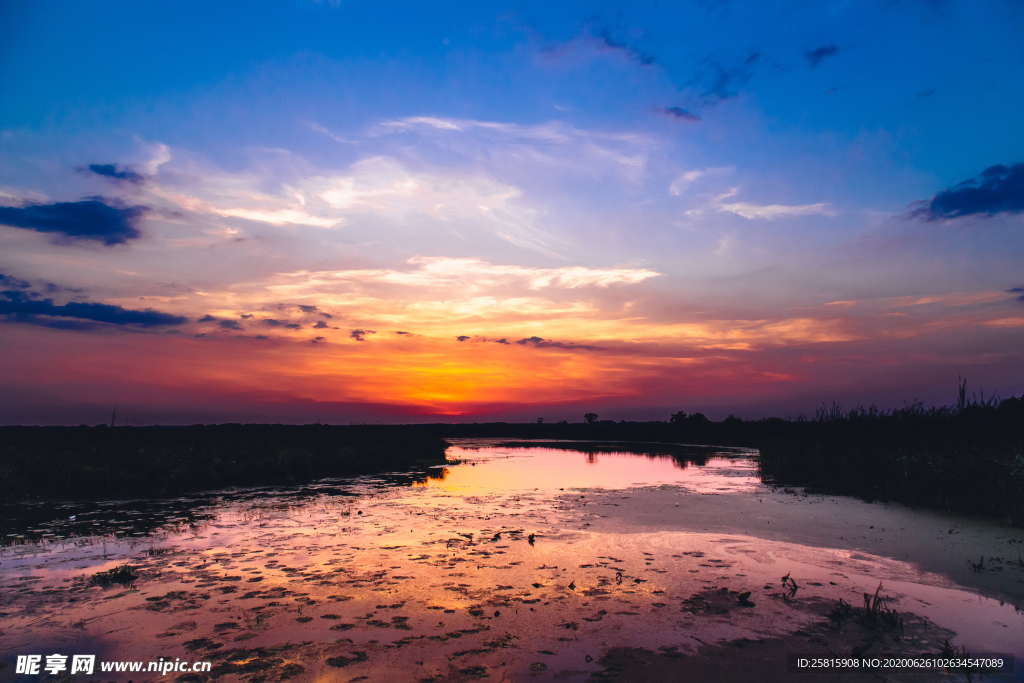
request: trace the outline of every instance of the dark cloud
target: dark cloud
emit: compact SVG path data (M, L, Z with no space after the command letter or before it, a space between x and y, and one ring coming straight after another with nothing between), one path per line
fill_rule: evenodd
M254 315L252 314L242 314L241 313L240 318L245 319L250 319L254 317Z
M220 319L214 316L207 314L197 320L198 323L211 323L216 322L219 327L226 330L234 330L239 331L243 329L242 325L238 322L234 320Z
M399 331L395 331L396 336L397 335L402 335L407 336L412 335L412 333L407 331L397 330Z
M804 55L812 69L816 67L827 58L835 56L839 52L839 48L833 44L826 44L812 50L806 51Z
M47 233L58 233L71 238L95 240L108 245L120 244L141 236L136 225L148 208L142 206L122 207L104 198L91 198L80 201L45 204L35 204L19 207L0 207L0 224Z
M1024 163L1019 163L1009 166L996 164L984 170L978 178L962 182L952 188L940 192L930 199L919 203L911 212L912 216L930 221L975 215L990 216L1003 213L1013 214L1024 211Z
M517 345L530 346L541 348L556 348L572 350L600 350L600 347L580 344L577 344L548 340L538 336L533 336L521 339L515 342Z
M263 325L270 327L275 327L291 329L300 329L301 325L297 323L270 318L260 320Z
M326 338L322 336L316 336L311 340L311 343L316 344L326 343Z
M333 318L333 315L321 310L316 305L307 305L299 304L295 306L304 313L311 314L317 314L327 319ZM284 308L284 305L279 307Z
M672 106L670 107L665 107L662 111L662 113L670 117L691 122L697 122L701 121L701 117L684 108L677 106Z
M0 287L7 289L30 289L32 285L28 282L2 273L0 273Z
M87 168L88 171L112 180L120 182L126 182L134 184L140 184L144 182L145 178L144 176L127 168L120 167L118 164L109 163L107 164L90 164Z
M716 61L706 61L709 74L702 77L705 83L703 97L716 101L729 99L738 95L740 91L753 77L754 67L760 60L761 56L759 52L753 52L741 63L732 67L726 67Z
M1016 297L1017 301L1024 302L1024 287L1015 287L1007 290L1007 292L1013 294L1017 295Z
M147 328L180 325L187 322L187 318L150 309L140 310L127 309L121 306L90 302L71 301L63 304L56 303L50 298L43 298L39 293L25 287L26 283L3 275L0 284L13 286L13 289L0 290L0 316L4 316L4 320L60 329L84 330L103 325L123 326Z
M328 325L322 320L316 322L313 326L314 329L324 329L328 328Z
M494 343L506 345L510 343L506 338L493 339Z
M375 330L363 329L354 329L350 331L350 337L355 340L361 342L365 341L365 337L370 334L374 334L377 332Z
M651 55L642 51L635 47L619 40L615 39L608 28L603 28L597 34L596 39L603 50L616 53L621 55L630 61L634 62L643 66L652 66L656 64L656 59Z
M462 342L463 342L467 341L471 339L471 337L467 335L460 335L456 337L457 341Z

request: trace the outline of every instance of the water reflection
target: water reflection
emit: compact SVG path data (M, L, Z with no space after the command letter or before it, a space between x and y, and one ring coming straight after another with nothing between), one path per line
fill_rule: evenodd
M700 493L720 493L758 490L761 486L756 475L756 462L753 452L745 449L731 449L685 446L654 446L628 451L620 444L558 442L510 442L497 445L485 442L481 444L465 443L448 449L447 458L461 464L443 472L442 476L425 480L417 485L459 492L497 493L515 491L563 491L568 488L605 489L644 486L675 485Z
M447 466L430 470L324 481L302 486L225 491L171 500L63 504L58 519L32 520L33 511L4 514L23 525L17 542L0 549L0 653L89 651L132 660L163 655L214 660L222 673L278 679L289 673L306 679L368 676L373 680L462 680L482 675L537 679L584 680L601 668L601 654L617 645L686 654L732 638L785 639L798 629L818 629L839 598L855 604L881 582L902 608L935 622L907 621L919 647L933 646L940 635L971 648L1024 653L1017 634L1024 631L1020 583L1024 573L1009 561L1024 539L1015 530L858 501L785 494L761 485L750 452L662 445L633 451L620 444L516 443L466 440L449 449ZM87 576L126 563L141 575L133 589L89 587ZM972 557L980 546L984 551L999 571L973 572L959 556ZM779 580L785 573L799 580L800 594L787 599Z

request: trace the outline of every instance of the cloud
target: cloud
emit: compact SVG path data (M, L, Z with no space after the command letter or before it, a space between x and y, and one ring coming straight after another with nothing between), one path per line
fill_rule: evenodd
M0 224L47 233L58 233L70 238L94 240L109 246L124 243L141 235L136 226L138 221L149 208L142 206L121 207L103 198L89 198L81 201L46 204L31 204L19 207L0 207Z
M1010 166L999 164L985 169L978 178L970 179L937 194L932 198L919 203L911 212L911 216L930 221L975 215L990 216L1003 213L1014 214L1024 211L1024 163L1017 163Z
M218 319L210 314L206 314L197 320L198 323L216 322Z
M1019 301L1024 302L1024 287L1015 287L1007 290L1007 293L1018 295L1015 300Z
M445 155L458 154L474 165L502 169L504 173L515 172L535 175L539 167L549 167L562 174L569 172L589 176L608 173L617 174L632 182L640 180L656 142L646 134L629 131L600 131L581 129L560 121L552 121L529 125L498 121L418 116L383 121L371 130L371 134L379 135L415 133L429 141L435 141L443 148Z
M150 309L140 310L127 309L121 306L91 302L72 301L62 304L55 303L53 299L42 297L39 293L26 288L23 281L11 282L12 278L4 276L0 283L17 287L0 291L0 313L8 322L17 322L61 329L91 329L99 324L147 328L182 325L187 322L187 318Z
M538 336L531 336L531 337L520 339L514 343L524 346L530 346L540 348L554 348L570 350L599 350L601 347L581 344L577 344L548 340Z
M328 319L332 319L333 315L324 311L320 310L318 306L305 304L297 304L296 307L302 312L308 314L317 314L322 317ZM320 327L323 321L318 321L318 325L315 327ZM325 323L323 326L326 327Z
M400 330L393 332L397 335L410 336L413 334L411 332Z
M773 220L788 217L814 215L834 216L837 212L827 203L818 203L802 205L792 205L774 204L760 205L747 202L728 202L723 200L732 198L738 194L738 188L733 188L715 198L713 205L717 211L735 214L749 220L761 219L766 220Z
M740 91L753 77L754 68L761 59L761 54L757 52L752 52L739 64L732 67L726 67L714 60L706 60L707 70L697 78L695 82L704 81L702 96L710 101L715 102L732 98L738 95Z
M826 44L812 50L806 51L804 55L812 69L816 67L827 58L835 56L839 52L839 48L833 44Z
M321 124L314 122L306 122L306 126L313 131L326 136L337 143L346 144L351 144L356 142L356 140L338 135Z
M657 67L657 59L652 55L631 44L613 36L610 28L606 26L597 27L589 26L585 31L568 40L560 42L543 49L542 56L551 59L575 58L582 57L586 59L596 56L608 56L620 59L624 62L642 67Z
M221 328L233 330L239 330L243 329L241 325L237 321L233 320L221 320L217 322Z
M146 145L150 155L142 164L144 171L147 176L153 176L157 174L162 166L171 160L172 156L169 148L165 143L156 142Z
M688 186L704 177L723 175L732 172L734 168L728 167L719 167L715 168L693 169L682 173L673 180L669 187L669 193L673 196L681 196Z
M30 289L32 285L28 282L2 273L0 273L0 287L19 289Z
M211 212L224 217L232 217L275 225L309 225L324 228L330 228L342 223L341 218L319 217L300 210L283 208L279 209L252 209L240 207L232 207L224 208L212 207Z
M485 321L546 320L595 315L606 298L618 301L633 287L662 276L661 272L641 267L534 266L491 263L482 259L418 256L392 268L360 268L340 270L302 270L277 273L245 282L237 282L222 290L208 290L196 305L210 306L217 301L221 311L271 310L275 302L288 301L289 310L301 305L318 305L337 310L335 319L352 320L344 329L356 326L389 330L415 330L421 334L438 333L454 337L464 331L463 324L477 326ZM334 326L333 321L265 313L268 318L294 319L321 329ZM514 329L502 329L502 334L515 334Z
M672 106L662 109L662 113L669 117L690 122L700 122L702 117L684 108L677 106Z
M510 347L514 345L536 348L549 348L571 350L602 350L601 347L588 345L562 342L551 340L538 336L533 336L519 339L513 342L506 337L495 338L483 336L473 337L466 335L461 335L455 338L459 342L473 341L483 343L491 343Z
M269 327L273 327L291 329L300 329L301 325L297 323L270 318L260 320L261 325L262 324Z
M285 273L279 276L284 282L276 288L287 291L287 281L292 280L323 287L330 292L343 282L365 285L373 283L421 288L428 287L464 289L468 281L475 288L524 286L532 291L550 288L573 289L591 287L606 288L611 286L637 284L662 274L656 271L640 268L597 268L581 266L565 266L552 268L494 264L480 259L417 256L406 260L409 265L417 266L414 270L363 269Z
M350 337L356 341L361 342L365 341L365 337L370 334L374 334L377 332L375 330L363 329L354 329L350 331Z
M599 50L620 55L629 61L633 62L642 66L652 66L656 64L656 59L651 55L640 50L636 47L619 40L613 37L609 29L606 27L601 29L595 37L594 37Z
M326 343L326 338L322 336L316 336L311 340L311 343L316 344Z
M417 241L436 234L493 251L498 241L564 261L577 247L560 228L555 204L543 201L544 192L533 191L538 186L548 192L545 172L564 179L571 173L589 178L640 184L656 146L651 136L629 131L590 131L556 121L527 125L499 121L447 118L424 115L379 121L364 131L358 158L341 166L318 166L294 152L261 150L249 168L228 171L201 161L176 160L173 171L147 181L147 192L191 217L197 225L207 225L207 235L257 237L265 225L281 226L305 241L308 226L347 233L343 236L317 235L311 239L377 240L384 231Z
M316 322L313 326L314 329L324 329L328 328L328 326L326 322L322 320Z
M145 177L138 173L127 168L120 167L118 164L109 163L107 164L89 164L86 170L93 173L118 182L125 182L133 184L140 184L145 181Z

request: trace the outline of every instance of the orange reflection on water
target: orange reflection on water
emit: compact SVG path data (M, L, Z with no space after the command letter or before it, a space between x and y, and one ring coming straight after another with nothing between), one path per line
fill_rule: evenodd
M446 468L437 476L416 485L444 489L454 493L487 493L513 491L628 488L636 486L679 485L699 493L716 493L750 491L759 487L755 464L750 458L724 455L719 451L700 450L640 456L636 453L580 445L578 450L567 444L558 446L510 447L492 446L483 451L474 447L451 446L446 453L448 460L462 463L458 467Z

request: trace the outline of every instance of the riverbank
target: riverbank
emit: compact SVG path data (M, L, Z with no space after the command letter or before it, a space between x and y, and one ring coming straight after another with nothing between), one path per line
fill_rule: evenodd
M169 495L234 486L296 483L323 477L406 470L444 463L447 444L439 435L415 427L302 425L226 425L175 427L0 427L0 496L9 499L124 497L134 498Z

